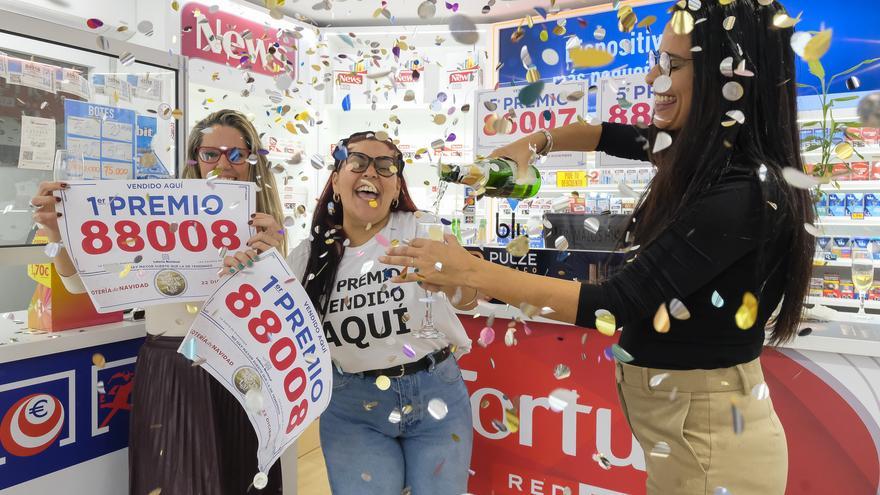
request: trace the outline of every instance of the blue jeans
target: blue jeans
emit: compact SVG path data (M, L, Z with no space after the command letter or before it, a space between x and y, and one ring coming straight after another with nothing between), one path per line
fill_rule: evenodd
M392 378L392 386L384 392L375 386L375 378L354 374L340 373L334 368L333 393L330 404L320 419L320 439L327 467L331 489L334 495L398 495L407 486L413 495L460 495L467 492L468 473L472 448L473 430L470 399L457 363L452 356L431 369L399 378ZM428 411L429 400L437 398L445 402L449 411L442 420L435 419ZM389 422L389 416L395 408L400 412L400 422ZM405 406L411 406L411 412L403 414Z

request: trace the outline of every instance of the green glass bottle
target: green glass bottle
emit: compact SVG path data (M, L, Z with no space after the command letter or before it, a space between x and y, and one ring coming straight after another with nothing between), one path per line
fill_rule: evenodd
M529 177L534 176L534 182L518 184L516 178L517 164L508 158L493 157L481 159L470 165L457 165L441 164L439 168L440 180L455 183L467 185L475 189L478 198L484 196L503 198L524 199L536 196L541 186L541 177L537 167L529 166Z

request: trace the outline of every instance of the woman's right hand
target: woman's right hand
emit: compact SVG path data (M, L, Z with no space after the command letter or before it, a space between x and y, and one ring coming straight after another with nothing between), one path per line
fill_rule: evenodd
M35 222L42 225L50 242L61 242L61 237L58 225L58 219L62 214L56 211L56 204L61 201L60 197L54 196L54 191L65 189L68 187L66 183L60 182L52 182L44 181L39 184L37 194L32 198L30 202L35 209L32 217Z
M235 272L244 270L246 266L248 267L253 266L254 261L257 260L259 253L253 249L247 249L249 250L239 251L233 255L224 257L224 264L225 270L221 271L221 276L227 274L234 274Z
M544 147L546 143L546 139L542 133L535 133L521 138L511 143L496 149L488 156L493 157L502 157L509 158L517 163L519 176L525 178L529 176L528 170L533 154Z

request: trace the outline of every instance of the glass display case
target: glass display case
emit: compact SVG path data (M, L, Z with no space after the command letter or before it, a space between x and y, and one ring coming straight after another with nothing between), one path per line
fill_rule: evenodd
M35 283L25 264L47 262L40 243L29 202L41 181L69 178L123 179L176 176L178 163L182 163L185 144L185 132L178 120L185 112L185 61L181 57L131 44L85 30L64 26L5 11L0 18L0 274L3 312L24 309Z

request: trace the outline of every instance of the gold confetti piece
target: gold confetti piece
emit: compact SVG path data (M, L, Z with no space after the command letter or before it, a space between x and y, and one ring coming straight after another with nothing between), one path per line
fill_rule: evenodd
M529 240L528 236L520 236L515 239L509 243L505 248L511 255L518 257L522 257L528 254L529 248Z
M186 308L188 313L191 314L197 314L199 311L199 306L192 304L186 304Z
M402 408L402 412L405 416L413 411L413 409L412 405L407 404Z
M504 422L509 432L514 433L518 432L520 422L517 411L513 408L505 409L505 417Z
M368 202L368 203L371 208L377 208L378 206L378 201L377 201L374 199L373 199Z
M797 15L797 17L793 18L790 17L785 13L780 12L773 16L773 23L775 27L780 28L789 28L793 27L801 21L802 12Z
M657 17L653 15L648 15L640 21L637 25L638 28L648 28L652 25L657 21Z
M732 30L734 26L736 21L736 17L734 16L727 16L729 17L725 18L722 24L723 28L728 31Z
M171 112L171 116L176 120L180 120L183 116L183 112L181 109L177 108Z
M176 0L175 0L171 2L171 8L175 11L179 11L179 2Z
M457 443L458 442L460 442L461 438L457 434L453 433L451 435L453 441Z
M850 159L854 152L854 148L850 143L846 142L841 142L835 147L834 151L837 157L844 161Z
M162 491L162 488L157 488L150 491L148 495L160 495Z
M755 296L750 291L743 294L743 302L736 312L735 317L736 323L739 328L743 330L747 330L753 327L757 318L758 308L758 302Z
M103 355L99 353L95 353L92 357L92 362L97 368L102 369L106 364L106 359Z
M372 411L379 403L378 401L374 401L368 402L364 401L366 402L363 402L363 406L366 411Z
M604 309L596 310L595 316L596 318L596 327L599 332L607 336L613 336L616 330L616 319L612 313Z
M653 326L655 330L659 333L665 333L669 332L670 328L670 322L669 315L665 303L661 303L653 318Z
M384 375L381 375L376 378L375 383L376 387L380 390L385 391L389 389L391 385L391 381L390 378Z
M683 10L676 10L673 14L670 22L674 33L680 35L686 35L691 33L694 28L694 19L690 12Z
M614 56L607 51L591 47L574 47L569 50L569 56L572 63L575 68L603 67L614 61Z
M118 273L119 278L125 278L131 271L132 267L130 263L124 266L122 270Z

